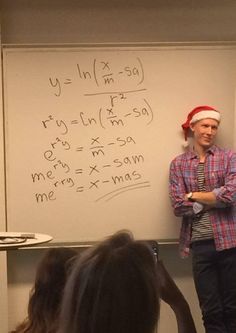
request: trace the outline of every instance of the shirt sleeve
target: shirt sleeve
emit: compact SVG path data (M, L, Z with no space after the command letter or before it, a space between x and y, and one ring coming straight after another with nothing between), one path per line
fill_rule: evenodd
M216 207L221 208L227 207L228 206L235 205L236 201L236 154L233 152L229 152L231 153L228 153L227 165L225 167L225 174L224 185L219 188L213 190L214 194L215 192L217 202Z
M228 206L227 203L223 202L222 202L218 200L214 206L217 208L224 208ZM220 192L221 188L215 188L212 192L215 194L215 195L217 199L217 196Z
M169 176L169 194L174 212L175 216L191 216L195 215L193 208L193 202L192 202L185 200L185 195L187 191L185 187L183 176L181 172L181 168L178 165L177 161L173 160L170 165Z
M198 202L194 202L193 205L193 210L194 214L198 214L199 213L203 210L204 206L204 205Z

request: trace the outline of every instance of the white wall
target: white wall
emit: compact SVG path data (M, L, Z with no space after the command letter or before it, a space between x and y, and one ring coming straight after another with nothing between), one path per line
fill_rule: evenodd
M195 42L208 41L215 42L236 40L236 2L232 0L113 0L83 0L79 1L65 0L12 0L1 0L1 12L2 44L25 44L98 43L109 42L113 43L122 42ZM17 251L9 251L7 261L8 271L6 272L6 260L4 252L0 257L1 274L0 301L1 324L0 333L7 333L6 325L9 321L9 329L13 328L17 322L21 321L26 313L28 294L33 282L36 266L44 250L21 250ZM192 279L191 268L191 260L184 261L179 258L176 245L162 245L161 250L161 256L175 280L189 301L197 327L198 333L203 333L200 313ZM159 333L176 332L175 320L169 308L162 306L161 321L159 329ZM4 216L4 192L0 191L0 228L5 229ZM0 144L0 185L3 189L3 152ZM8 274L8 300L6 293L6 273ZM2 131L0 129L0 142L1 142ZM3 126L0 116L0 128Z
M0 76L0 190L1 188L0 195L0 231L4 231L6 227L5 222L5 194L4 173L4 161L3 138L3 115L2 108L3 110L2 95L2 76ZM6 332L7 328L7 323L6 318L8 311L7 283L7 261L6 252L0 252L0 320L3 332ZM1 62L1 57L0 60L0 67L2 69ZM0 35L0 46L1 44L1 33ZM1 75L1 69L0 70Z
M32 0L2 0L2 23L3 29L2 33L3 43L79 43L90 42L94 43L105 42L151 42L196 41L225 41L236 40L235 20L236 16L236 2L232 0L128 0Z

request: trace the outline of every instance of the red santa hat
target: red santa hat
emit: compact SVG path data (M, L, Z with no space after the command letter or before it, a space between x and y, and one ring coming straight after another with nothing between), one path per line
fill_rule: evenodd
M220 112L215 109L215 108L208 106L199 106L195 108L188 114L187 119L183 125L182 123L182 128L184 132L185 141L185 145L183 146L187 147L188 145L187 139L188 137L188 133L190 128L190 124L192 124L200 120L209 118L212 119L217 120L219 123L221 117Z

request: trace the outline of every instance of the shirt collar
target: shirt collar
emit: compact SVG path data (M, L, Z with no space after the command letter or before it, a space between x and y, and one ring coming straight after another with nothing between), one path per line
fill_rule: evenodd
M192 149L194 148L190 149L190 150L186 152L186 156L189 160L190 159L198 158L198 156L194 150ZM208 154L214 155L216 151L217 147L216 145L212 145L207 151L207 155Z

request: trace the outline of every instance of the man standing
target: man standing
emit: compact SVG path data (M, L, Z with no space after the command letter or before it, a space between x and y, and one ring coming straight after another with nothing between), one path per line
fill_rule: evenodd
M193 275L206 333L236 333L236 155L232 150L219 148L214 143L221 117L220 112L209 106L198 106L189 113L186 121L182 126L187 141L188 135L193 135L193 149L178 156L171 162L170 168L169 189L172 205L176 216L182 216L182 224L180 236L180 251L182 256L187 256L191 248L192 256Z

